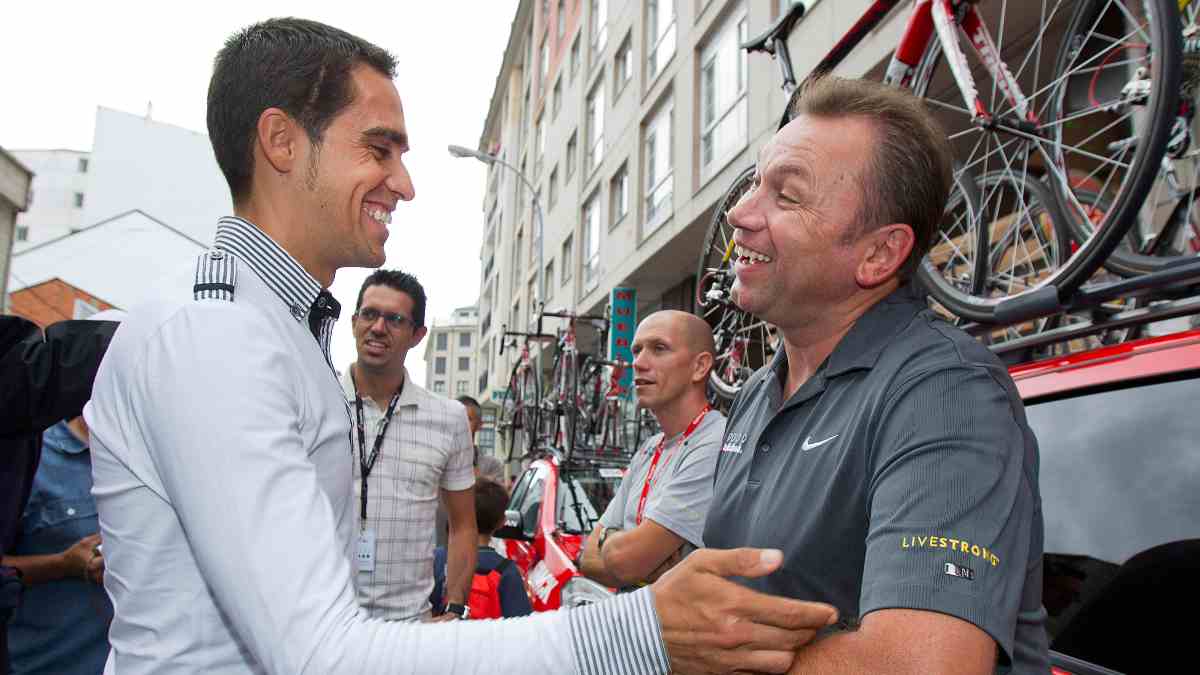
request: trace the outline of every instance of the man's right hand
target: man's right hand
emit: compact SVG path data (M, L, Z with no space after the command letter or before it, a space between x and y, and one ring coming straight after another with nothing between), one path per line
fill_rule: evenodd
M70 578L90 580L95 581L96 575L91 563L99 555L95 551L96 546L102 542L99 534L93 534L83 538L62 553L65 577Z
M738 585L724 577L760 577L771 573L782 564L782 552L775 550L742 548L729 550L705 549L697 550L651 585L673 673L726 673L746 671L785 673L792 664L796 649L810 642L818 630L837 621L837 610L830 605L771 596Z

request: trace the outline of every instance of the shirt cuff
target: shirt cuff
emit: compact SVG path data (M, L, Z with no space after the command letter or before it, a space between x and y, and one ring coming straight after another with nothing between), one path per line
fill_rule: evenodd
M668 655L661 634L661 628L651 589L645 588L632 593L621 594L609 600L569 611L569 624L578 672L582 675L606 675L610 674L633 675L666 675L670 671Z

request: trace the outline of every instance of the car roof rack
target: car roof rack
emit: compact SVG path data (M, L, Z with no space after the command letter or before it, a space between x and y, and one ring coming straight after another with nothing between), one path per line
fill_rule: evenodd
M988 333L1004 327L1061 314L1074 314L1078 321L1027 336L989 345L994 352L1008 358L1052 345L1119 329L1134 327L1185 316L1200 314L1200 258L1191 258L1167 266L1158 271L1112 282L1088 284L1081 288L1066 302L1061 302L1051 311L1009 313L1010 319L996 324L973 323L962 326L969 334L986 339ZM1127 308L1119 302L1140 299L1142 306ZM1041 296L1054 291L1053 287L1043 287Z

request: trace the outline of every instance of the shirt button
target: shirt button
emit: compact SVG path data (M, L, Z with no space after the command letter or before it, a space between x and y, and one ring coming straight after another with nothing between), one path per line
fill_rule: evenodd
M306 311L304 308L297 304L293 304L291 308L291 313L295 319L300 320L304 318Z
M765 453L769 453L771 449L771 445L765 442L760 445L760 451L765 454Z
M217 250L211 251L209 256L211 260L215 260L218 261L224 259L224 252Z
M75 515L76 511L74 508L68 508L66 511L67 515L71 516Z

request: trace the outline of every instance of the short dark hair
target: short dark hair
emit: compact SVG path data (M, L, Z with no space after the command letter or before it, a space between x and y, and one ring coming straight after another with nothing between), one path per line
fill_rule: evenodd
M377 269L363 283L359 291L355 307L355 311L361 308L363 298L366 288L373 286L385 286L407 294L413 301L413 314L411 318L415 327L424 326L427 298L422 286L413 275L397 270Z
M905 223L912 227L915 239L913 249L900 271L901 280L911 279L929 249L946 207L953 178L953 157L948 137L919 99L907 90L874 81L825 76L810 82L795 94L788 110L790 120L802 114L827 119L858 117L871 123L876 131L874 156L868 160L861 181L862 202L856 236L890 223Z
M481 404L474 398L467 395L461 395L456 398L456 400L465 406L481 411Z
M254 167L253 145L259 118L264 110L274 107L283 110L303 127L310 141L319 147L325 131L340 112L353 102L355 95L351 71L356 65L365 64L391 79L395 77L396 59L388 51L346 32L318 22L295 18L274 18L247 27L229 37L215 59L207 99L207 126L217 162L226 179L235 203L242 201L249 195Z
M493 533L504 524L505 510L509 500L509 495L501 485L489 480L481 479L476 482L474 490L476 517L478 532L482 534Z

